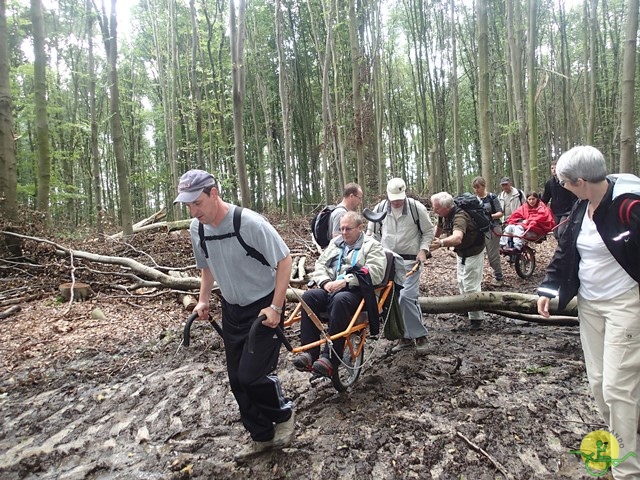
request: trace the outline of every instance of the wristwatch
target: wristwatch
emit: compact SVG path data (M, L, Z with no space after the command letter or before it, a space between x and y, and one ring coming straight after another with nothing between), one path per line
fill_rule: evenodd
M271 304L270 307L271 308L277 312L278 314L282 314L283 312L283 308L278 306L274 304Z
M444 247L444 241L445 240L441 239L439 240L439 244L441 248Z

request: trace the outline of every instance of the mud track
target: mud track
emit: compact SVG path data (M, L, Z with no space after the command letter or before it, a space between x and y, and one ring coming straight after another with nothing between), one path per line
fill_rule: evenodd
M221 342L206 323L195 324L191 348L181 347L182 323L187 316L170 294L153 301L122 299L100 293L89 302L75 303L62 320L58 315L67 306L56 303L54 293L30 304L19 314L4 320L0 341L0 420L0 478L5 479L315 479L400 479L589 478L580 459L568 451L579 447L582 438L601 424L587 386L577 327L547 327L491 315L481 331L468 331L464 317L448 313L428 318L430 352L418 357L413 350L391 354L392 342L382 339L368 341L364 374L352 390L339 395L328 382L311 385L306 375L293 370L283 349L278 372L286 392L297 405L297 435L290 449L264 454L240 466L232 461L234 451L248 441L227 383ZM423 295L455 294L451 256L436 257L423 279ZM542 266L531 281L518 280L505 262L508 289L532 293L542 276ZM91 310L101 307L108 321L92 320ZM295 343L296 332L287 332Z
M239 468L232 460L234 450L249 439L239 422L236 405L227 385L223 355L212 332L202 324L194 332L194 342L189 349L179 348L180 330L165 330L156 342L129 345L112 354L86 350L66 363L52 365L41 380L30 384L31 378L3 377L0 472L3 479L145 479L190 478L225 478L498 478L501 474L493 460L512 478L586 478L583 464L569 452L598 421L587 388L576 328L531 327L521 322L490 320L481 332L452 332L450 319L431 321L431 353L418 357L412 352L390 353L391 342L382 339L367 343L370 363L353 390L339 395L328 382L312 386L305 375L291 369L283 352L280 373L285 389L297 406L297 437L290 449L260 457ZM476 451L465 438L491 456Z

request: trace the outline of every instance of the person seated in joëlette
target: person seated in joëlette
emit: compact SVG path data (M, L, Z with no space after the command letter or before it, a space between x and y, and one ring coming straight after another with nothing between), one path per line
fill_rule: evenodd
M527 195L527 202L513 212L507 221L507 225L500 240L501 247L505 250L511 247L511 241L515 250L522 250L524 239L537 240L553 230L555 224L553 213L541 199L537 192L532 192Z
M301 298L317 316L327 312L329 320L328 336L333 335L344 331L364 296L363 290L364 286L360 284L359 275L350 272L357 270L361 273L366 271L372 285L379 285L384 278L387 262L385 251L381 244L372 237L363 233L363 217L356 212L348 211L340 220L341 235L334 238L315 263L315 268L310 277L320 288L313 288L306 291ZM295 368L300 371L311 372L324 377L331 377L338 366L343 354L345 339L340 338L333 341L332 348L325 344L325 348L321 356L319 346L298 354L292 361ZM300 326L300 341L303 346L319 340L321 332L303 308Z

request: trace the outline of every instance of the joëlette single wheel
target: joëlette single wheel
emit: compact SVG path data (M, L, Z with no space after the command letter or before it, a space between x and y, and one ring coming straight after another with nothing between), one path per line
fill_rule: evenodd
M360 348L362 338L359 331L350 335L345 343L343 357L332 377L332 383L335 389L341 392L346 390L357 381L361 372L362 366L364 359L364 345Z
M534 250L530 247L525 245L520 253L516 257L515 262L515 266L516 272L521 278L526 279L531 277L535 269L536 263L535 254Z

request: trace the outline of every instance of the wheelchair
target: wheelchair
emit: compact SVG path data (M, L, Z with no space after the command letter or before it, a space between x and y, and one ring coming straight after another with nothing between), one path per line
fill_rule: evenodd
M332 385L338 392L343 392L356 383L362 370L364 363L365 346L368 333L369 320L365 307L365 302L363 298L358 306L345 330L331 336L323 335L318 341L290 349L291 353L298 354L319 346L322 347L329 342L341 338L345 338L345 344L343 354L331 378ZM387 305L395 293L394 272L394 256L392 252L386 251L387 265L383 280L380 284L374 287L377 300L378 312L382 317ZM285 329L290 327L301 321L303 305L299 302L284 322ZM319 315L321 320L327 321L327 316Z
M512 247L503 247L501 244L500 251L501 254L509 257L513 261L517 275L524 279L528 279L533 275L536 265L535 251L531 244L540 244L547 239L547 233L536 238L527 237L525 232L522 236L511 234L502 234L501 237L515 238L519 238L523 240L523 247L519 250Z
M364 364L365 343L368 336L369 319L365 307L364 299L362 299L345 330L330 336L322 336L318 341L305 345L292 347L285 332L291 330L292 326L301 321L302 315L302 303L297 303L286 319L282 328L274 328L275 332L287 350L293 354L297 354L318 346L323 346L329 341L333 341L339 338L345 338L345 343L343 355L331 378L332 385L338 392L344 392L357 382ZM395 271L394 264L395 258L392 252L386 251L387 265L382 283L373 287L376 295L379 315L383 316L395 293L396 286L394 281ZM193 322L198 318L197 312L188 317L184 327L182 345L186 347L190 346L190 333ZM248 351L252 353L255 342L255 332L257 328L266 317L260 315L253 323L248 336ZM221 337L223 328L209 316L209 322ZM379 328L383 328L382 322Z

